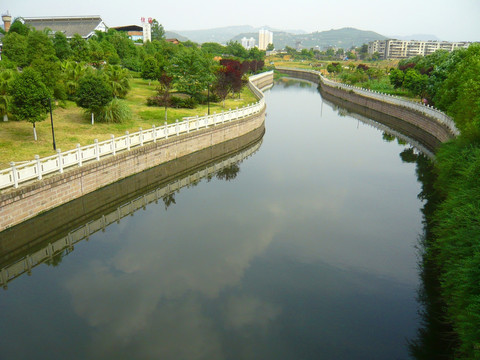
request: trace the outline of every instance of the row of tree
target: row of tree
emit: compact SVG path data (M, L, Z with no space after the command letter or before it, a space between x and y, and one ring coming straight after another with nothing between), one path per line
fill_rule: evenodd
M177 45L165 41L163 28L155 19L152 33L156 39L141 46L136 45L123 33L111 29L106 32L97 32L94 36L87 40L78 35L68 40L62 32L53 33L48 29L38 31L27 26L17 19L3 38L3 51L0 63L0 114L6 116L10 114L19 120L27 120L33 123L45 118L46 108L44 99L72 100L92 113L99 120L108 120L105 113L116 114L128 113L124 108L117 111L123 105L118 99L124 98L130 89L130 70L139 72L144 79L159 80L159 88L167 100L163 102L167 107L170 92L174 90L202 101L204 91L220 89L224 74L232 75L232 66L222 65L213 59L215 54L241 60L241 77L248 71L256 72L264 66L263 58L265 54L257 49L247 51L237 43L230 43L226 46L210 43L199 46L193 42ZM105 110L108 104L115 105L116 109ZM238 92L237 87L231 86L232 92ZM21 96L24 92L32 95L29 97Z
M472 44L466 49L460 49L450 52L443 50L439 50L432 54L424 57L420 56L400 61L397 68L390 71L390 81L397 88L402 87L407 89L414 95L421 97L430 104L446 112L454 118L461 131L466 135L480 139L480 93L480 44Z

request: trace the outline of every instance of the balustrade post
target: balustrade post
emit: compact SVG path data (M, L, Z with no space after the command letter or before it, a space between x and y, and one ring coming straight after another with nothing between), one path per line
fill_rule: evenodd
M98 161L100 160L99 151L98 139L94 139L95 149L96 160Z
M214 126L218 125L217 124L217 115L215 111L213 116L214 122Z
M114 138L115 138L113 134L111 136L111 144L112 152L115 157L116 154L116 149L115 142Z
M10 162L10 165L12 169L12 175L14 184L14 188L18 188L18 175L16 167L14 162Z
M126 141L127 149L129 152L130 148L130 139L129 132L127 131L125 132L126 136Z
M224 110L222 110L221 117L222 125L225 121L225 115Z
M153 142L156 143L156 130L155 125L152 125L153 137Z
M140 142L140 146L143 146L143 130L140 126L139 131L139 136Z
M42 171L40 161L40 159L39 155L35 155L36 164L37 172L38 175L37 176L38 180L41 180L42 178Z
M59 166L59 172L62 173L63 173L63 161L61 151L60 149L57 149L57 153Z
M77 144L76 146L77 150L78 164L80 166L82 166L82 153L80 148L80 144Z
M208 122L209 120L207 114L204 115L205 123L205 128L208 128Z
M175 128L176 134L178 137L179 133L179 128L178 119L176 119L175 124Z
M199 130L199 118L197 114L196 117L196 129Z
M189 133L190 127L190 121L191 120L188 119L184 120L184 121L186 125L187 133Z
M168 139L168 131L167 122L164 122L164 130L165 138Z

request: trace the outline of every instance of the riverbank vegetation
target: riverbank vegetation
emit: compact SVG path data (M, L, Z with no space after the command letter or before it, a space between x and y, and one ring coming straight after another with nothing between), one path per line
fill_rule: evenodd
M17 19L3 38L3 51L0 63L0 117L5 121L0 121L0 168L6 168L10 161L32 160L35 154L46 156L53 154L51 127L49 119L50 102L52 103L56 145L63 150L74 149L77 143L84 145L92 143L94 139L107 140L111 135L118 136L124 135L125 131L134 132L141 128L149 128L180 120L184 117L224 111L253 103L258 101L245 85L248 74L262 71L265 53L259 50L247 51L237 43L230 43L226 46L214 47L207 44L200 46L191 42L176 44L166 41L161 34L154 41L143 44L136 44L123 33L111 29L107 33L99 32L87 40L77 35L68 40L62 32L53 33L47 29L40 31L28 27ZM33 126L35 138L32 134L32 126L21 120L29 121Z
M434 170L436 177L434 181L434 190L439 202L432 217L428 218L433 234L433 240L428 243L425 255L429 263L434 263L440 274L441 294L447 307L448 320L457 334L459 346L455 354L455 359L480 359L480 101L480 45L474 44L467 49L462 49L451 52L439 51L429 56L413 58L400 62L396 71L391 72L392 83L405 87L429 103L444 111L453 118L461 132L459 137L441 146L436 155Z

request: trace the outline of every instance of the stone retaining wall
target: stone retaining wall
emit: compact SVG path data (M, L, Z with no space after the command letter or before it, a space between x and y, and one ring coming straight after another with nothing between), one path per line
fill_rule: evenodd
M355 92L354 90L346 90L339 87L332 86L322 81L318 74L306 70L288 69L283 68L278 70L292 77L311 81L320 85L321 91L336 97L347 101L391 116L415 126L424 131L429 133L441 142L447 141L451 139L455 136L446 126L439 122L434 118L418 112L412 109L368 97Z
M239 137L263 126L265 117L265 107L261 112L244 119L205 129L196 132L158 141L99 161L91 164L87 164L62 174L57 174L21 187L7 191L0 196L0 231L33 217L42 212L47 211L119 180L153 167L198 151Z

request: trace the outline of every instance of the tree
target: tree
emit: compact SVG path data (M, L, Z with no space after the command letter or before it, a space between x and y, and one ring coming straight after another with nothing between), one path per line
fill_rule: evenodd
M201 49L207 53L218 56L220 56L226 53L226 47L221 45L221 44L210 42L206 42L201 45Z
M428 75L422 75L414 69L408 69L405 74L405 77L403 82L403 86L407 89L413 94L418 96L425 97L426 93L427 86L428 80Z
M30 66L38 72L42 81L52 93L55 87L60 81L62 75L61 72L61 67L60 63L56 57L52 55L46 57L36 57L33 61Z
M42 81L40 76L34 69L26 68L22 73L13 80L10 90L12 98L11 107L12 113L20 120L25 120L33 124L34 139L37 140L37 137L35 125L38 122L45 120L48 109L48 99L51 95L44 83Z
M155 80L158 78L159 74L158 64L156 58L153 56L146 56L142 64L142 68L141 75L142 79L151 80Z
M100 114L102 108L108 104L113 99L112 90L105 78L95 74L91 75L87 75L81 79L80 79L76 95L76 101L77 105L88 110L92 115L92 125L94 121L94 114Z
M225 101L227 97L231 90L231 88L227 73L227 68L223 66L221 66L218 70L217 74L216 75L216 81L213 86L213 90L214 92L220 99L223 103L223 107L225 108Z
M227 43L226 49L226 53L239 58L245 59L249 57L249 53L239 42L235 41L231 41Z
M27 40L26 36L21 35L16 32L9 32L3 39L3 56L4 56L16 64L17 66L22 67L28 66L27 49Z
M403 71L396 69L391 69L389 77L390 81L390 82L394 87L396 89L402 87L403 85L405 75Z
M177 90L192 96L197 96L208 87L207 86L215 80L214 69L215 71L215 63L211 58L206 56L201 50L193 48L184 48L176 54L170 63L166 68L167 74L173 78L173 84Z
M72 52L72 59L77 62L86 62L90 61L90 49L88 44L86 40L82 38L79 34L75 34L70 41L70 45Z
M266 50L269 51L273 51L275 48L273 43L269 43L267 46Z
M5 69L0 72L0 115L4 121L8 121L8 112L10 101L9 89L16 75L15 71L11 69Z
M161 40L165 38L165 31L162 25L158 23L159 22L155 19L153 19L151 25L151 37L152 41L155 40Z
M21 18L16 18L12 24L11 25L8 33L16 33L18 34L26 37L28 34L30 30L30 28L29 26L24 24L21 20Z
M62 61L68 59L71 54L72 51L68 42L67 38L64 33L57 31L54 36L53 40L53 44L57 58Z
M55 57L55 50L52 42L46 34L41 31L33 30L29 32L27 39L27 60L30 65L33 60L40 58L47 58L52 59L52 57Z
M170 104L170 94L172 87L173 79L174 78L170 76L165 72L164 72L158 77L159 83L159 87L157 90L158 94L160 97L164 105L165 111L165 121L167 121L167 113L168 107Z
M118 65L109 65L105 68L104 72L106 76L110 86L112 90L112 94L114 98L125 98L125 97L130 89L130 80L131 76L129 70L125 69Z

